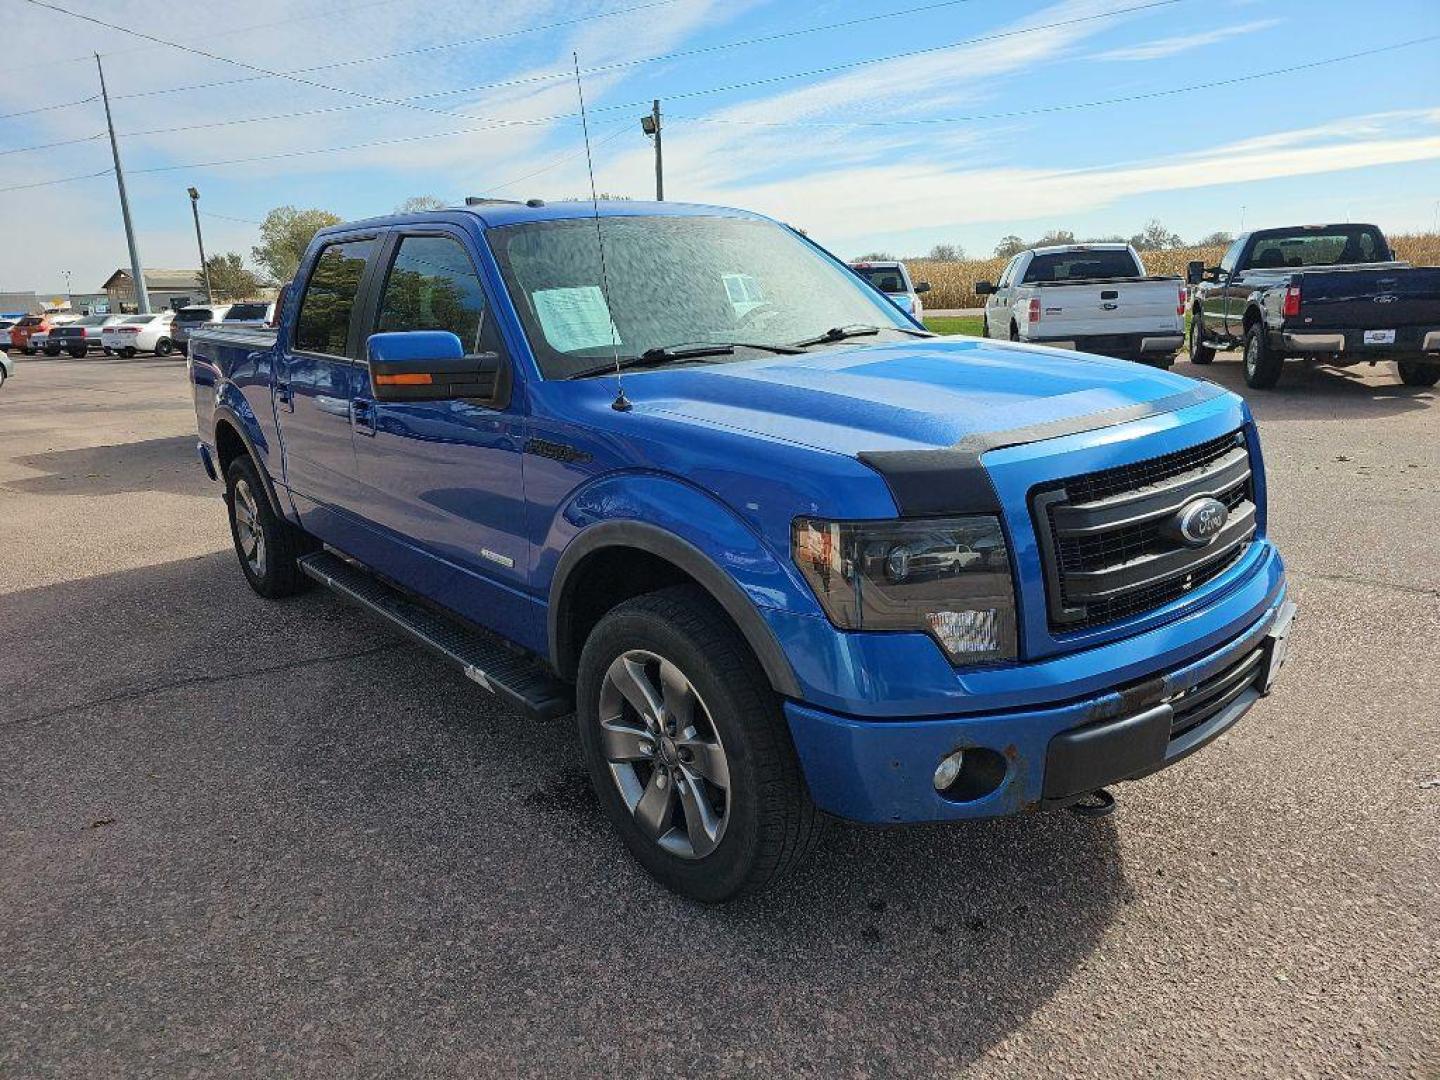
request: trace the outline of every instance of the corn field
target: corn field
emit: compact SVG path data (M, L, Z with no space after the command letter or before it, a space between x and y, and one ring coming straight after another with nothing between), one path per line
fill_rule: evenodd
M906 262L914 281L929 281L933 290L923 298L928 310L980 307L983 302L973 293L976 281L996 281L1009 258L994 259L947 262L919 259ZM1223 246L1210 247L1189 247L1144 253L1142 257L1148 271L1155 274L1185 275L1187 262L1201 259L1211 266L1217 264L1225 250ZM1389 237L1398 258L1420 265L1440 265L1440 233L1395 234Z

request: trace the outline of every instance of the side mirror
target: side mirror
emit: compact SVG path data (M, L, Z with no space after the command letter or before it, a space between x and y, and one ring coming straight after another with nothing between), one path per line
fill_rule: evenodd
M467 356L458 336L446 331L408 331L372 334L367 341L367 354L375 396L378 401L423 401L493 397L500 365L498 353L484 353Z
M1188 284L1193 285L1199 284L1205 279L1206 271L1205 263L1202 261L1191 261L1187 263L1187 270L1186 279Z
M986 296L994 294L996 290L994 285L987 281L980 281L975 283L973 292L978 296Z
M922 281L915 284L913 288L914 293L918 295L931 291L931 286L928 282Z

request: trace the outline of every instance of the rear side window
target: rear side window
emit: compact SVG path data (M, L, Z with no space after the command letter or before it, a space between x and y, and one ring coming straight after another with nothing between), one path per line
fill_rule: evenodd
M268 308L268 304L262 303L243 303L233 305L225 316L225 321L238 320L253 320L265 318Z
M177 313L176 320L182 323L201 323L211 321L213 317L213 310L206 308L186 308Z
M437 236L407 236L402 240L386 281L379 312L377 332L439 330L454 332L469 353L483 351L480 342L485 310L485 300L480 281L463 246L453 238Z
M1139 269L1128 250L1091 250L1037 255L1026 270L1022 283L1073 282L1106 278L1138 276Z
M297 319L294 347L301 350L345 357L351 317L368 259L373 251L374 240L367 239L327 245L320 253L306 288Z

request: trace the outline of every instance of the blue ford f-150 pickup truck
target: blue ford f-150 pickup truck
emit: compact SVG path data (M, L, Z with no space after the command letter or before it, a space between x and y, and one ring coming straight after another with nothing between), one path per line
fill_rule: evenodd
M957 820L1075 804L1174 762L1228 730L1270 686L1283 661L1292 612L1280 557L1267 536L1265 486L1257 433L1243 400L1213 385L1118 361L1026 345L929 335L803 235L752 213L675 204L530 202L386 217L326 229L315 238L281 307L275 332L206 330L193 335L189 358L205 469L224 484L240 567L260 595L281 598L317 580L397 625L459 666L478 686L539 719L576 713L582 752L602 806L633 855L671 889L712 902L767 885L807 852L827 815L874 823Z

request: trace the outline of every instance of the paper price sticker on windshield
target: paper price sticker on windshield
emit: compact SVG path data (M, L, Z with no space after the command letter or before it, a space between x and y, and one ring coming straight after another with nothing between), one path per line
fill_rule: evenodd
M546 340L557 352L574 352L605 347L620 343L620 336L613 322L602 290L597 285L540 290L533 293L533 303Z

